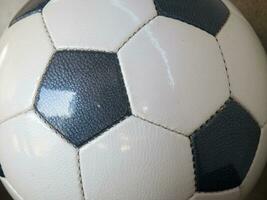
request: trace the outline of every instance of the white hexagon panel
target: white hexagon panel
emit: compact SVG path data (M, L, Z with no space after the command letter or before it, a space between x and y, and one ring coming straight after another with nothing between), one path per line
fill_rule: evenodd
M133 114L157 124L164 126L187 135L189 135L218 110L222 106L229 96L229 91L226 71L222 56L218 45L214 37L206 32L180 21L160 16L154 19L141 30L132 38L125 45L118 53L121 66L133 113Z
M227 0L178 0L31 0L17 13L0 43L0 179L16 200L166 200L236 200L248 194L258 178L266 163L267 79L267 61L265 53L253 31L236 8Z
M0 42L0 111L0 122L5 120L32 107L33 102L38 86L49 60L53 53L53 48L50 42L42 21L42 18L40 14L34 14L16 23L6 31Z
M47 125L41 121L37 115L32 110L31 112L25 113L0 125L0 154L1 164L4 171L6 180L15 188L17 193L21 195L22 199L33 200L63 199L66 200L81 199L82 197L80 186L78 160L78 151L71 145L64 140L54 131Z
M266 91L267 83L267 56L256 34L249 24L242 18L237 15L232 14L221 31L218 35L217 38L223 52L226 63L228 69L232 96L246 108L251 113L262 127L267 121L267 89Z
M81 172L85 194L87 200L93 199L100 200L110 199L108 200L134 200L138 199L147 200L160 200L164 199L173 200L177 199L182 200L188 200L193 194L195 190L195 186L192 156L190 145L190 141L188 138L154 125L132 116L123 121L100 136L87 144L80 149L80 154Z
M96 50L109 51L116 52L124 42L150 19L157 15L153 1L149 0L143 0L139 3L136 3L136 0L60 0L52 1L47 4L43 11L44 19L56 47L60 49L65 48L74 48Z

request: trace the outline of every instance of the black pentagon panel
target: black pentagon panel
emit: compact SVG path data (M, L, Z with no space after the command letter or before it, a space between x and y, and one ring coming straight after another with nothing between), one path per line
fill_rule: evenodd
M180 20L187 23L195 26L215 36L220 30L228 18L230 13L228 9L221 0L154 0L155 5L159 15L160 15Z
M5 176L1 166L0 164L0 177L3 177L4 179Z
M28 16L37 12L41 12L41 11L44 7L50 0L29 0L18 12L15 17L11 21L9 26L12 26L14 24L18 21Z
M260 128L258 125L248 112L243 109L238 103L231 99L225 104L225 107L220 111L210 120L192 135L191 138L192 149L194 160L196 179L196 184L198 192L210 192L221 191L234 188L240 185L244 179L251 165L255 155L259 141L260 135Z
M118 59L116 53L110 53L87 51L59 51L54 55L46 72L43 77L35 102L35 108L38 114L48 123L66 138L71 143L78 147L84 144L100 134L105 130L111 127L123 119L131 114L130 107Z

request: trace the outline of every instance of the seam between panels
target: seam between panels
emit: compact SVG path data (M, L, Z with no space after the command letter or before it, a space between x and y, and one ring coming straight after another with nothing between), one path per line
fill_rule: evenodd
M220 105L220 108L208 119L198 128L194 131L193 132L190 137L204 127L215 117L216 117L218 113L222 111L228 104L229 102L233 100L231 97L227 99L221 107Z
M82 149L85 146L87 145L95 139L102 136L104 134L119 124L123 121L130 117L131 116L133 115L125 115L116 121L110 126L100 131L96 136L91 138L86 142L78 147L80 148L78 149Z
M222 57L224 64L224 66L227 78L228 84L229 94L231 98L232 95L231 85L229 71L228 69L226 60L221 46L217 37L215 37L217 43Z
M18 117L23 114L25 114L34 110L33 106L31 104L31 107L23 110L23 111L17 113L1 121L0 120L0 125L1 125L7 122L8 121Z
M119 47L117 51L117 53L123 48L125 44L131 40L138 32L152 21L157 17L158 17L158 14L157 14L153 16L146 21L142 26L138 27L136 31L131 34Z
M158 127L160 127L173 133L180 135L184 137L188 138L190 137L180 132L174 130L162 125L151 121L141 117L137 115L135 115L133 114L132 116L148 123L154 125Z
M41 15L43 25L48 37L50 42L52 46L54 51L56 51L55 43L54 42L51 36L51 34L50 34L47 26L44 18L43 12L40 13Z
M80 159L80 152L79 148L66 139L59 131L52 126L44 119L43 118L35 109L33 109L35 113L44 124L48 127L55 132L55 134L59 137L65 142L70 145L77 151L76 156L77 163L78 169L79 188L80 188L82 195L80 196L82 196L81 200L85 200L85 196L84 191L82 178L81 174Z
M80 156L80 150L78 149L77 153L77 157L78 171L79 184L82 196L82 198L80 199L84 200L86 199L85 196L84 188L83 183L81 171L81 167Z
M198 180L196 170L196 164L195 151L193 145L193 139L192 141L191 137L189 137L190 142L190 146L192 155L193 171L194 175L194 179L195 185L194 183L195 191L194 193L197 192L198 184ZM193 193L193 196L189 198L189 199L193 197L194 195Z
M67 143L73 147L74 149L78 149L78 147L73 144L69 141L55 128L48 123L36 109L33 109L35 114L37 115L42 122L52 130L54 131L56 135L57 135Z
M159 124L146 119L138 116L136 115L131 115L134 117L141 120L158 127L160 127L164 129L169 131L170 132L176 134L174 135L179 135L188 139L190 144L191 152L193 151L192 147L191 136L186 135L180 132L176 131L164 126ZM194 187L194 191L188 198L188 200L190 200L195 194L197 190L196 184L197 185L196 179L196 175L194 154L192 152L192 163L194 178L194 183L195 181Z
M194 172L195 186L195 192L197 192L198 186L198 180L196 163L195 150L192 137L193 137L193 135L197 133L200 129L204 128L210 121L216 117L219 112L223 110L232 99L231 96L214 114L208 119L198 128L194 131L192 133L189 137L191 150L192 156L193 168Z

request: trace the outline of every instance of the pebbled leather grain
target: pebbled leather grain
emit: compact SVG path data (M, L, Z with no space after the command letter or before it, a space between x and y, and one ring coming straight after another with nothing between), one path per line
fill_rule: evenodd
M220 30L228 18L230 13L228 9L221 0L154 0L155 5L159 15L160 15L180 20L187 23L195 26L215 36Z
M11 21L9 25L10 26L11 26L17 22L25 17L26 17L34 13L39 12L44 8L44 6L51 0L29 0L18 12L15 16Z
M130 107L118 59L116 54L112 53L81 51L59 51L53 57L41 83L39 91L35 103L35 108L42 118L57 130L69 141L76 146L80 146L92 139L127 116L131 114Z
M5 177L3 170L0 164L0 177Z
M259 141L260 135L260 128L253 118L251 116L243 107L233 100L229 100L225 105L225 107L220 111L210 120L191 136L191 141L195 167L197 191L202 192L206 192L221 191L234 188L240 185L244 179L250 167L255 155Z

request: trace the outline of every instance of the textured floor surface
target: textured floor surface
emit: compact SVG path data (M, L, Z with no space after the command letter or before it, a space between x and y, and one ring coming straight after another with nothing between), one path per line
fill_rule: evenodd
M266 24L267 18L267 0L232 0L239 8L246 17L256 31L264 45L267 50L267 22ZM8 23L11 19L15 12L23 5L26 0L0 0L0 36L6 27ZM266 169L254 190L248 198L247 200L267 200L267 167ZM3 200L12 200L1 185L0 184L0 199Z

